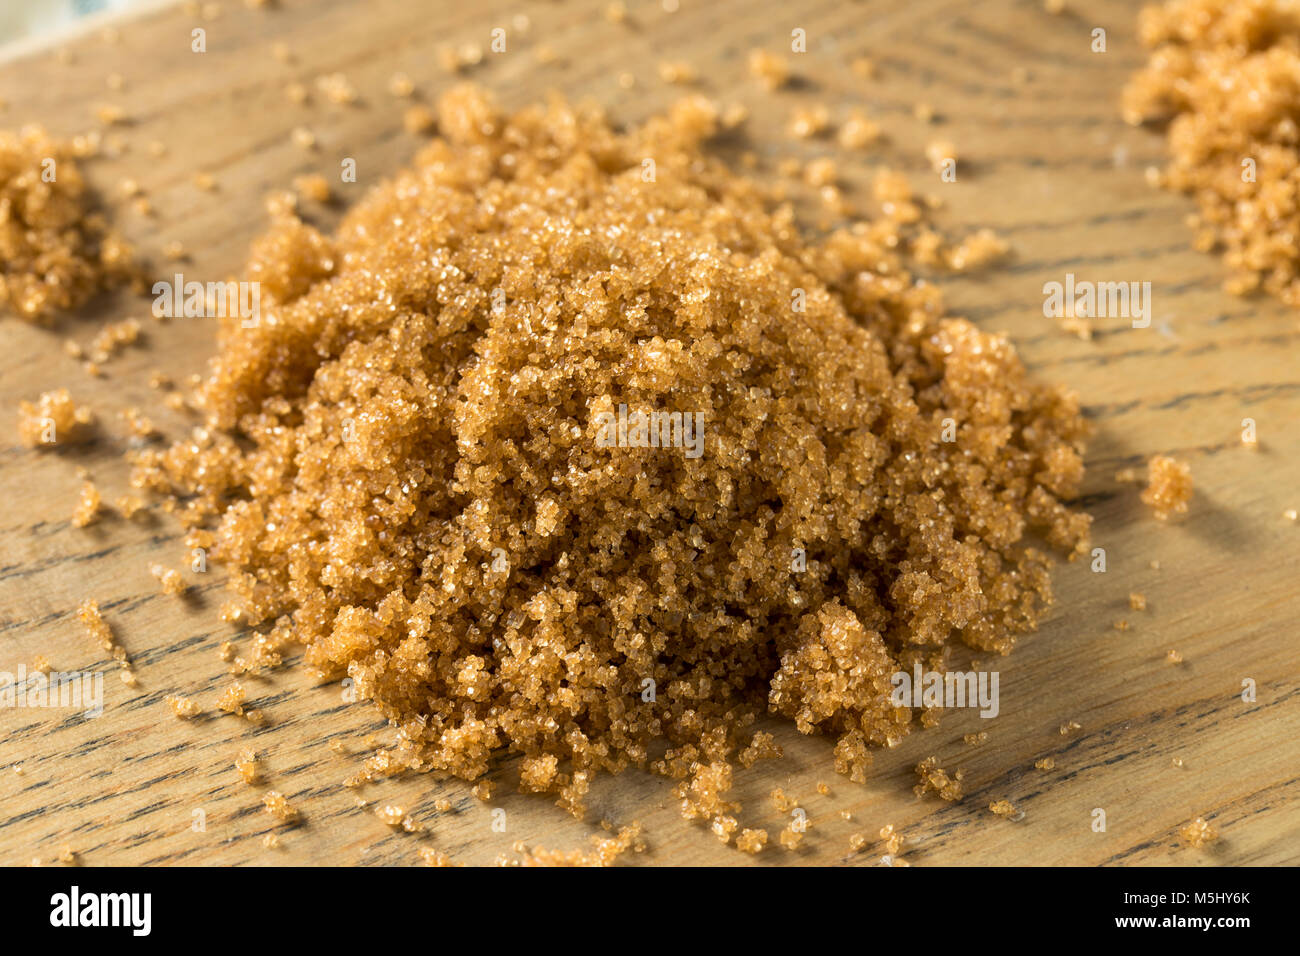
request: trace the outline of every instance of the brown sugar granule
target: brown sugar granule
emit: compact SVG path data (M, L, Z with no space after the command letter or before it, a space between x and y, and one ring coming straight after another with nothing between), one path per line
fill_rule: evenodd
M1203 818L1199 816L1180 828L1179 833L1181 841L1194 848L1202 847L1217 840L1219 835L1217 830Z
M822 187L834 184L838 176L838 168L834 160L829 158L820 158L810 162L804 167L803 174L805 182L814 187Z
M317 87L325 98L334 103L344 105L354 103L358 97L355 89L344 74L335 72L321 76L316 81Z
M629 850L640 852L645 848L641 836L641 826L637 821L629 826L620 829L617 835L610 837L594 836L591 841L593 848L589 851L578 850L570 851L551 851L536 847L524 853L519 865L527 867L606 867L611 866Z
M1067 736L1082 729L1082 725L1075 721L1071 720L1063 724L1059 727L1058 731L1061 736Z
M1171 664L1182 664L1184 659L1181 652L1175 649L1170 649L1167 651L1166 658L1167 662Z
M78 500L70 521L75 527L82 528L87 526L96 520L100 513L102 502L101 494L93 482L85 481L82 486L79 493Z
M789 64L783 57L761 49L755 49L749 53L747 62L750 73L758 80L763 87L769 91L773 91L785 85L789 78Z
M736 848L742 852L750 854L756 854L762 851L768 842L768 832L764 829L755 829L745 828L736 839Z
M199 390L204 426L171 448L134 451L136 487L183 496L185 522L211 529L234 592L229 617L259 632L281 627L304 645L307 665L335 678L346 674L403 732L390 764L477 779L502 755L556 758L547 788L577 813L594 773L641 765L688 784L678 799L703 823L727 814L723 772L756 719L770 712L835 739L835 768L863 780L872 748L895 744L911 729L912 711L891 704L891 680L906 650L956 643L1003 653L1035 625L1049 594L1050 557L1030 544L1039 537L1067 553L1083 549L1089 518L1066 505L1078 488L1086 426L1072 395L1030 382L1010 342L946 314L935 287L911 281L894 219L856 224L805 243L785 209L702 148L717 126L716 111L697 98L626 132L557 100L505 117L477 90L460 86L438 102L439 132L408 169L362 197L331 237L290 216L255 244L247 273L277 321L250 328L223 316L212 376ZM677 412L681 427L663 443L614 427L620 413ZM937 424L949 416L961 423L959 442L938 442ZM792 550L803 551L803 571L791 571Z
M279 791L271 790L266 793L263 798L265 811L282 822L287 823L294 822L299 818L300 814Z
M233 765L241 778L245 783L252 784L256 782L259 776L258 758L256 752L250 749L244 749Z
M103 618L97 602L92 599L86 599L78 607L78 618L91 638L96 641L102 649L108 652L120 663L127 662L125 651L116 642L111 628Z
M902 834L897 831L896 827L892 824L887 824L880 829L879 834L880 839L884 841L886 852L890 855L897 855L901 850L904 844L904 838Z
M90 407L77 405L66 388L60 388L50 392L42 393L35 403L20 401L18 430L20 439L29 447L49 447L65 441L80 439L95 419Z
M170 695L165 698L174 716L184 719L191 719L197 716L202 712L200 706L190 698L177 695Z
M675 785L674 794L678 799L682 816L687 819L707 819L729 814L739 809L739 805L728 800L724 797L732 789L732 766L722 760L707 764L696 764L692 769L689 779Z
M1129 604L1131 609L1137 611L1145 610L1147 606L1145 594L1138 592L1131 592L1129 596Z
M720 841L727 844L739 826L737 819L733 816L724 814L714 818L710 826L710 828Z
M418 134L431 132L435 128L437 120L436 115L427 107L417 103L404 111L403 118L403 126L407 133Z
M1140 496L1143 503L1151 507L1156 518L1162 520L1187 513L1194 487L1189 466L1170 457L1164 456L1154 456L1148 463L1148 484Z
M418 850L418 854L423 864L432 867L449 867L456 866L449 855L444 852L431 848L425 847Z
M956 147L949 141L932 141L925 146L925 155L932 168L937 172L942 172L948 163L957 159Z
M819 104L809 107L799 107L792 115L789 126L789 130L792 136L802 139L812 138L818 136L827 130L830 124L830 115L828 110L825 106Z
M390 95L396 98L407 98L413 95L415 91L415 87L414 83L406 73L396 73L391 76L387 85L387 89Z
M782 830L778 837L778 841L781 846L787 850L794 850L798 848L802 842L805 835L805 831L799 828L793 822Z
M238 716L245 714L243 705L246 698L246 689L237 681L226 688L217 700L217 708L225 712Z
M987 732L977 732L963 735L963 741L968 745L978 745L987 742L989 736Z
M0 130L0 306L31 322L44 322L57 312L74 310L100 291L122 284L132 275L131 252L126 243L108 228L77 166L75 145L51 139L41 127L27 126L17 133Z
M765 759L774 759L783 756L783 748L776 741L773 735L767 732L760 731L753 734L750 743L737 754L737 760L742 767L750 769L757 761Z
M991 230L982 229L959 241L951 251L948 257L948 266L959 272L971 272L983 269L1006 258L1010 253L1010 244Z
M1005 817L1016 817L1019 813L1017 808L1007 800L1003 799L990 803L989 810L997 815Z
M1038 759L1034 765L1036 769L1043 771L1050 771L1054 769L1056 765L1054 758L1050 756Z
M1288 0L1175 0L1143 9L1139 21L1140 40L1152 51L1147 66L1130 81L1122 98L1124 120L1134 124L1151 121L1167 126L1170 163L1151 177L1156 184L1192 196L1199 212L1191 218L1196 249L1221 252L1232 274L1225 286L1240 295L1261 289L1292 305L1300 304L1300 203L1292 183L1300 173L1300 149L1294 103L1300 96L1300 10Z
M117 322L109 323L103 326L90 345L90 355L93 361L104 362L128 345L136 343L140 337L142 326L138 319L131 318Z
M939 767L937 758L931 755L914 768L920 782L913 789L917 796L922 796L928 792L933 792L943 799L951 802L960 801L962 797L962 787L961 783L964 773L960 770L951 776Z
M149 567L151 575L158 581L163 593L169 595L180 595L186 591L187 586L181 574L177 571L156 563Z
M328 179L320 173L296 177L293 182L294 189L302 198L321 203L329 202L331 195L331 190Z
M855 150L865 148L879 141L881 137L881 129L878 124L872 121L860 112L855 111L849 115L839 127L837 134L837 141L842 148Z
M666 83L683 85L693 83L696 78L695 72L688 64L678 61L660 63L658 67L659 76Z

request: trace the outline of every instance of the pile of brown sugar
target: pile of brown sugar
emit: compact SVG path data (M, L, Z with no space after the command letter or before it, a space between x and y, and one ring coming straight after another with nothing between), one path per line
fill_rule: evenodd
M43 129L31 125L16 133L0 131L0 310L8 310L29 321L44 322L54 313L79 307L95 293L127 280L131 271L131 253L128 245L108 228L105 218L95 210L71 145L50 138Z
M407 170L369 192L329 237L286 213L255 246L246 278L261 282L261 321L222 320L219 352L197 400L208 421L170 449L136 452L136 485L178 497L178 512L230 571L240 621L260 634L250 668L298 640L309 664L333 676L350 675L397 729L397 743L368 762L370 774L433 769L475 780L502 754L521 753L521 787L554 794L577 813L593 774L637 765L681 779L690 816L726 817L731 758L766 711L837 738L837 766L860 780L874 746L893 744L911 727L912 711L890 704L890 675L918 659L938 667L953 642L1002 653L1034 626L1049 594L1047 545L1070 553L1083 549L1090 519L1067 505L1081 478L1085 423L1068 393L1029 382L1011 344L945 312L936 289L912 281L898 253L900 226L887 220L861 223L808 243L791 214L703 149L718 115L699 97L624 133L596 112L555 101L505 117L474 87L455 88L438 103L438 135ZM698 414L703 449L600 440L620 409Z
M1234 274L1226 284L1230 292L1244 294L1261 289L1292 305L1300 304L1300 203L1295 186L1300 167L1300 7L1286 0L1173 0L1141 11L1141 41L1152 50L1148 65L1130 82L1123 96L1123 115L1128 122L1167 121L1171 163L1154 177L1160 185L1194 196L1199 212L1191 218L1198 250L1220 250Z

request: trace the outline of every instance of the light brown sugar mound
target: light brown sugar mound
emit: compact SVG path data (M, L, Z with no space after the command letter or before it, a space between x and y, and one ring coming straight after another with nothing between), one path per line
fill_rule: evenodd
M45 322L55 313L77 308L97 292L123 282L129 277L131 254L126 242L108 230L104 217L96 212L70 146L52 139L41 128L32 126L17 133L0 131L0 311L9 311L28 321Z
M1239 295L1262 289L1291 305L1300 304L1300 203L1295 186L1300 167L1300 8L1288 0L1177 0L1142 10L1139 29L1143 43L1152 50L1148 65L1127 85L1122 109L1127 122L1167 121L1171 161L1155 179L1163 186L1193 196L1199 210L1191 220L1199 250L1220 250L1233 273L1226 287Z
M934 287L914 284L898 255L898 224L866 222L809 244L784 210L703 148L717 115L698 98L623 134L598 114L553 102L505 118L474 88L457 88L439 102L439 134L408 169L369 192L330 237L287 217L255 246L247 277L262 283L258 325L223 318L219 352L199 399L209 421L170 450L137 452L136 484L179 496L186 521L211 529L211 555L229 567L243 622L256 629L267 661L291 640L305 644L307 663L333 676L350 675L398 729L397 745L368 764L375 774L413 768L478 778L497 755L522 754L522 784L578 811L593 773L638 765L694 782L680 788L689 816L726 816L731 758L766 711L838 738L837 763L848 774L909 729L912 711L890 704L890 675L920 657L933 663L952 642L1003 652L1035 624L1049 592L1045 546L1081 550L1090 519L1067 505L1081 478L1085 421L1067 393L1030 383L1010 343L945 314ZM611 441L605 426L620 410L698 414L703 446Z

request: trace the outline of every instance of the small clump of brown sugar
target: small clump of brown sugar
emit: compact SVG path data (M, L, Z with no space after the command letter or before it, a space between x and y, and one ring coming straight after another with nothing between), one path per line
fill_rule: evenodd
M299 819L300 814L279 791L271 790L266 793L263 798L264 808L267 813L284 823L291 823Z
M1200 848L1217 840L1219 835L1217 829L1201 817L1198 816L1178 830L1180 838L1185 844L1194 848Z
M1142 502L1152 508L1155 517L1161 521L1187 513L1194 488L1190 467L1186 464L1167 456L1154 456L1148 463L1148 484L1141 494Z
M458 865L454 863L449 855L442 851L431 848L425 847L418 850L418 854L422 863L427 866L432 867L450 867Z
M1129 604L1131 609L1137 611L1142 611L1146 609L1147 605L1145 594L1138 592L1131 592L1129 596Z
M743 768L750 768L761 759L774 759L783 756L783 749L771 733L759 731L754 734L750 742L737 756L737 760Z
M257 753L250 749L244 749L240 754L234 765L237 772L244 782L251 785L257 782L260 773Z
M328 181L325 176L317 173L296 177L293 182L294 189L300 197L320 203L327 203L331 198L331 189Z
M748 68L750 72L767 91L774 91L788 83L790 73L788 60L778 55L761 49L754 49L748 55Z
M78 606L78 618L89 635L101 648L112 656L125 671L130 669L130 660L125 650L116 640L110 625L104 620L97 601L87 598Z
M77 405L66 388L60 388L40 395L36 402L20 401L18 429L20 440L29 447L53 447L61 442L80 440L96 419L89 406Z
M202 711L201 707L190 698L177 695L169 695L165 699L175 717L183 719L191 719L198 716Z
M895 856L900 853L905 841L903 835L898 832L894 824L887 824L880 829L879 836L884 843L887 855Z
M45 322L56 313L73 310L101 291L123 283L131 276L131 251L125 242L110 230L79 170L73 145L54 140L40 127L29 126L16 133L0 130L0 306L31 322Z
M97 520L101 511L102 503L102 497L96 485L90 481L85 481L82 485L71 519L72 525L79 528L84 528Z
M226 688L217 700L217 707L224 712L238 716L244 716L244 703L246 699L246 689L237 681Z
M641 836L641 826L638 821L628 826L621 828L616 835L607 837L598 835L592 837L592 850L551 851L536 846L525 853L519 865L527 867L608 867L613 865L629 850L640 853L646 848Z
M999 654L1034 627L1049 596L1050 556L1032 542L1083 554L1090 519L1069 505L1080 483L1086 425L1070 393L1030 381L1010 341L947 314L935 287L912 280L894 215L804 240L789 210L705 148L720 120L709 101L695 96L641 126L617 132L600 113L554 100L507 117L476 89L458 86L437 102L438 132L406 170L368 192L329 236L286 212L254 246L246 277L260 282L264 322L247 329L236 316L222 317L214 369L195 401L206 421L176 446L134 450L134 486L176 496L176 513L213 536L209 557L231 570L230 620L259 634L293 634L311 668L348 677L401 731L374 774L419 768L476 780L507 753L524 759L525 789L544 789L579 814L594 774L642 766L680 781L682 809L704 826L733 814L726 766L779 753L774 740L751 734L754 721L771 714L835 740L835 768L863 780L872 749L895 744L913 727L913 711L891 703L891 674L954 641ZM944 420L955 423L956 441L941 440Z
M1300 96L1300 8L1288 0L1171 0L1144 8L1139 19L1139 38L1152 51L1147 65L1128 84L1122 98L1123 118L1130 123L1155 122L1167 126L1170 161L1164 169L1150 171L1153 183L1192 196L1199 210L1192 219L1196 249L1220 252L1232 273L1225 288L1240 295L1260 289L1294 306L1300 304L1300 202L1293 185L1300 172L1300 143L1294 104Z
M1046 772L1055 769L1056 763L1054 758L1050 756L1036 760L1034 765L1036 769Z
M793 821L781 831L778 837L778 842L784 849L792 851L798 849L804 839L805 829Z
M1003 799L990 803L989 810L996 815L1011 818L1021 815L1019 810L1008 800Z
M762 851L768 842L768 832L764 829L753 829L747 828L742 830L736 841L736 848L742 852L753 855Z
M931 791L948 802L961 801L963 772L959 770L950 775L939 766L937 758L930 755L914 768L919 780L913 789L917 796L923 796Z
M169 595L181 595L186 591L187 586L182 575L177 571L156 563L149 566L150 573L159 583L162 593Z

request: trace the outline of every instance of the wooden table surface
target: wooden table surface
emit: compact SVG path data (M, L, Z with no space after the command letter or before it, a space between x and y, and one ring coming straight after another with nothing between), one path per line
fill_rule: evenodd
M346 704L337 685L315 686L301 667L244 683L270 720L259 729L212 706L229 680L216 648L240 632L220 619L222 571L190 575L192 600L161 596L147 565L188 566L176 523L160 511L129 521L112 515L83 530L69 524L84 465L111 501L127 489L121 409L138 404L173 438L193 422L162 407L146 380L155 368L178 379L201 370L214 345L209 319L151 322L146 301L123 294L47 330L0 318L0 671L45 655L56 670L104 670L106 711L96 720L57 710L0 710L0 863L52 862L66 845L86 864L415 864L420 847L436 847L467 863L490 863L520 842L562 851L585 846L601 820L643 822L648 849L633 861L667 864L877 864L881 843L852 854L849 835L894 823L914 864L1272 864L1300 862L1300 671L1296 651L1300 527L1282 514L1300 506L1300 334L1295 313L1271 300L1241 301L1220 291L1222 263L1190 249L1189 200L1150 189L1142 172L1165 152L1159 132L1125 127L1116 113L1120 87L1143 58L1134 38L1136 6L1105 0L1053 17L1036 0L789 3L685 0L670 14L657 2L632 2L629 24L608 22L601 3L285 0L257 12L229 0L211 21L174 6L119 25L116 40L95 30L63 43L72 57L30 48L0 64L5 125L39 122L61 136L93 128L99 104L122 105L130 123L115 130L126 150L86 164L91 180L109 194L125 176L138 180L156 211L146 219L122 205L118 222L164 275L163 246L178 239L190 253L185 276L209 280L234 274L264 223L263 197L305 171L336 177L342 157L356 158L359 175L343 202L402 165L418 145L385 85L394 71L409 73L426 101L451 82L436 62L440 45L488 41L492 27L507 28L508 48L468 73L515 107L551 88L604 102L618 121L638 121L681 95L657 75L662 60L690 63L705 94L750 105L749 144L768 167L783 158L835 154L850 192L861 193L878 163L896 166L946 203L938 221L953 233L988 225L1014 243L1013 262L984 275L943 280L952 312L1011 335L1036 376L1076 388L1097 428L1085 491L1108 571L1076 561L1057 572L1058 607L999 667L1002 714L990 721L963 710L878 756L869 783L857 786L831 772L830 742L773 724L787 757L737 774L744 823L777 832L786 822L766 793L781 785L814 823L802 849L744 856L678 816L667 782L636 771L596 782L582 823L540 798L502 792L483 804L461 783L419 775L366 787L366 800L401 805L427 826L419 835L389 830L341 782L360 766L363 736L386 730L366 705ZM1091 342L1069 336L1042 314L1043 284L1070 272L1082 279L1152 282L1155 321L1146 330L1102 319ZM102 423L92 444L45 453L21 447L14 428L17 401L61 385L97 409ZM1190 462L1198 490L1187 520L1164 526L1114 474L1158 452ZM888 137L879 149L847 157L830 142L796 142L783 129L796 105L822 101L838 116L858 106L880 121ZM61 350L64 337L88 342L106 319L146 318L146 345L126 350L95 380ZM744 68L749 49L787 50L793 28L807 30L809 52L792 57L800 83L773 95L761 91ZM140 685L128 689L76 621L76 606L94 597L135 662ZM957 805L913 796L913 765L929 754L966 773L967 798ZM930 139L952 140L960 156L958 183L940 184L923 156ZM343 71L361 93L354 106L329 105L314 90L316 76ZM265 789L279 789L306 814L301 827L281 828L261 809ZM1198 814L1212 820L1222 838L1206 850L1180 847L1176 829ZM244 785L231 765L246 746L263 754L264 784ZM193 695L208 715L188 723L172 718L165 696ZM864 81L847 64L863 54L877 61L879 78ZM283 91L295 79L313 88L311 103L295 107ZM988 812L1000 798L1025 811L1016 823ZM1241 446L1241 420L1257 421L1260 449ZM290 142L297 125L316 133L314 153ZM939 122L929 127L913 115L916 102L932 104ZM207 29L207 53L190 52L193 27ZM1090 52L1092 28L1107 30L1108 52ZM218 191L196 189L194 171L212 172ZM1128 610L1129 591L1146 593L1147 611ZM507 810L506 833L492 831L493 807ZM1239 696L1245 678L1258 685L1254 703ZM1106 832L1093 831L1094 808L1106 810ZM290 63L271 56L277 41L293 51ZM559 54L552 64L537 63L543 43ZM145 148L153 139L169 146L160 159Z

